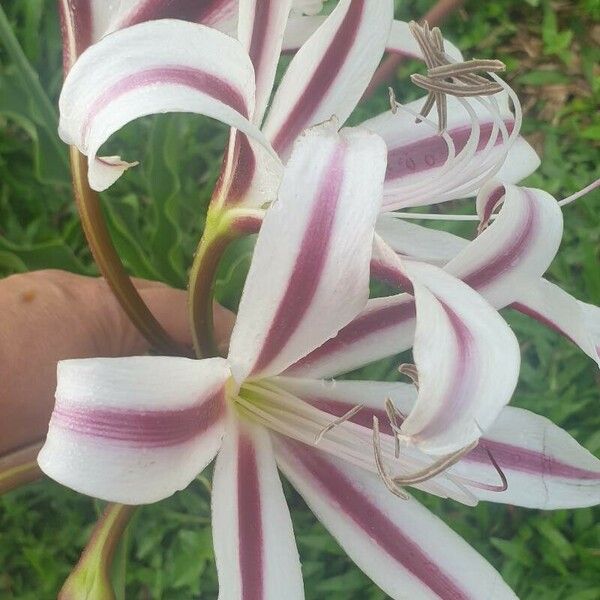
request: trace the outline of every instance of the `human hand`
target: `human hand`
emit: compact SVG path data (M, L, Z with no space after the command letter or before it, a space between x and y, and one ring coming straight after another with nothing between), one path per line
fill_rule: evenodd
M149 350L149 344L131 323L103 279L85 277L58 270L46 270L10 276L0 281L0 456L39 441L45 436L53 404L57 362L66 358L109 357L142 354ZM185 345L191 345L185 291L173 289L161 283L142 280L133 280L140 294L158 320L176 341ZM215 334L220 348L226 347L234 319L232 313L215 304Z

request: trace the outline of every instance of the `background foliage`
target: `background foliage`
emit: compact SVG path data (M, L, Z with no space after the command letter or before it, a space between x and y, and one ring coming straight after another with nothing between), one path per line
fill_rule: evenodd
M522 99L526 113L524 133L543 156L543 165L526 183L546 189L559 198L576 191L600 175L599 63L600 1L498 0L491 2L471 1L444 26L445 34L471 56L501 58L509 67L508 77ZM148 118L130 126L110 145L126 157L141 158L141 164L102 197L117 247L132 273L184 287L192 253L203 225L203 215L217 175L227 130L206 119L179 115ZM95 274L71 199L65 149L57 140L55 116L48 112L0 44L0 275L42 268L60 268L84 274ZM524 600L594 600L600 597L600 526L598 509L544 512L483 503L475 509L428 497L424 502L466 538L493 563ZM0 598L23 600L53 598L85 542L99 505L46 480L0 498ZM204 474L186 491L158 505L144 508L131 529L127 586L129 598L208 599L216 597L216 580L210 536L209 474ZM550 417L596 454L600 454L600 412L598 408L598 374L591 361L563 339L521 316L506 313L520 339L524 357L520 384L514 403ZM288 490L303 566L308 598L373 599L386 597L348 560L294 492ZM597 191L565 210L566 230L562 248L548 275L584 301L600 303L600 273L598 266L600 210ZM2 2L19 41L52 103L56 104L62 77L58 21L53 0L11 0ZM235 307L252 248L252 239L240 242L228 254L219 275L218 295L225 304ZM403 64L394 85L401 100L414 98L418 93L406 80L417 64ZM419 17L434 3L430 0L398 1L398 18ZM384 91L356 111L354 123L388 107ZM361 371L360 377L394 377L393 362L383 361ZM473 236L472 226L463 224L453 229ZM472 205L464 203L455 210L473 211Z

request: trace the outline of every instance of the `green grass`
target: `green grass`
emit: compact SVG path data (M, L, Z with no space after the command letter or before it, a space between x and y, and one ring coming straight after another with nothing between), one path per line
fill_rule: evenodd
M590 33L600 18L599 0L573 0L564 4L540 0L506 0L494 2L471 2L445 26L445 34L471 56L501 58L509 65L508 77L527 108L523 131L541 152L544 164L527 182L563 198L600 176L600 122L598 115L600 53ZM145 119L128 127L111 145L128 157L142 158L142 163L103 196L114 239L132 273L182 286L203 222L205 209L218 171L227 130L205 119L177 115ZM55 126L0 45L0 275L52 266L90 275L95 272L78 223L70 193L65 149L56 143ZM425 502L495 565L521 598L529 600L593 600L600 597L600 530L598 509L544 512L484 503L474 509L428 497ZM0 598L24 600L53 598L87 538L100 505L46 480L6 495L0 502ZM167 501L143 509L132 527L127 576L128 598L202 599L216 597L216 579L210 536L210 504L205 478ZM600 412L598 408L598 373L591 360L555 334L521 316L506 313L522 344L523 366L514 404L542 413L566 429L595 454L600 454ZM347 558L294 492L288 489L308 598L355 599L386 598ZM565 237L548 277L584 301L600 303L600 271L598 267L600 209L598 192L565 209ZM54 2L41 0L11 0L3 3L18 39L53 104L61 85L60 37ZM234 306L251 254L251 245L245 240L230 252L220 273L218 292L222 301ZM423 14L433 1L399 2L398 17L409 18ZM395 86L403 100L418 95L405 78L415 65L402 65ZM383 91L358 111L355 121L387 108ZM387 377L392 371L390 361L363 370L363 377ZM472 233L470 226L461 226L462 233Z

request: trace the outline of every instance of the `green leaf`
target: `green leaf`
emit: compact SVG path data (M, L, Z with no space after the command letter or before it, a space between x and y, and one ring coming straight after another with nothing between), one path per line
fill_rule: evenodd
M61 240L56 240L29 246L19 246L11 242L4 237L0 235L0 251L3 251L5 256L12 255L12 260L17 260L19 265L24 265L27 270L35 270L48 268L61 269L75 273L90 274L90 269L85 267L68 246Z
M178 171L181 167L181 141L178 135L178 115L166 115L154 121L150 139L147 167L145 172L148 188L156 215L156 227L150 243L150 252L153 257L153 263L167 281L173 285L181 286L185 284L185 272L183 268L182 239L179 223L179 194L181 187Z

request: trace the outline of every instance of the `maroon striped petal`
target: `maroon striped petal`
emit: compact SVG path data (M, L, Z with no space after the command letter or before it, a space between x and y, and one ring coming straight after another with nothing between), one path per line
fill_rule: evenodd
M515 336L493 307L469 286L440 269L428 264L403 260L399 265L402 272L412 284L416 307L416 326L413 347L413 356L419 375L419 395L415 406L401 427L407 442L431 454L449 454L467 446L477 440L509 401L516 385L520 363L520 350Z
M497 572L461 538L441 521L412 498L403 501L391 494L375 476L368 472L346 466L342 462L328 457L308 446L277 438L276 449L278 464L286 476L303 497L316 516L328 529L355 563L391 598L448 599L456 600L490 598L496 600L516 598Z
M230 33L234 33L238 14L238 0L122 0L119 5L109 26L108 33L113 31L148 21L162 19L178 19L203 24Z
M508 406L503 409L494 423L481 438L478 446L462 458L460 462L445 473L446 479L464 485L479 499L534 508L551 509L591 506L600 502L600 462L567 433L545 418L529 411ZM365 381L336 381L335 386L328 381L285 378L279 378L278 383L309 404L339 418L358 405L364 406L360 412L350 418L351 422L367 427L372 427L373 416L378 417L382 435L392 435L392 430L384 408L384 400L390 398L400 413L405 416L413 409L418 390L412 384ZM507 479L507 490L499 491L501 481L497 469L491 461L489 452ZM437 476L431 483L440 481Z
M323 16L296 16L292 14L285 32L283 47L284 52L294 52L300 49L313 34L325 21L327 17ZM423 59L420 47L410 32L408 22L397 20L393 20L385 48L388 52L412 58ZM460 50L449 41L445 39L445 48L447 53L458 62L463 60Z
M334 377L374 361L397 353L411 347L414 338L416 309L413 297L408 294L401 294L396 296L370 299L363 310L335 336L299 360L287 369L284 374L295 377Z
M239 11L238 38L248 52L254 68L256 84L255 104L252 120L256 125L260 126L271 94L285 29L293 0L241 0ZM229 145L219 184L215 193L213 203L230 204L264 204L266 199L260 191L266 188L277 189L275 184L268 185L273 176L260 168L260 156L256 156L255 151L245 135L234 129L230 134Z
M256 101L252 120L260 126L271 94L285 30L293 0L241 0L240 5L238 31L238 38L242 44L247 49L255 70L256 90Z
M282 598L300 600L304 598L301 569L289 512L279 477L268 432L260 427L231 419L221 449L217 458L213 480L212 499L213 541L219 580L219 597L246 600L274 600Z
M461 245L460 239L447 234L430 232L429 238L438 251L435 262L446 263L444 270L469 285L497 309L504 308L528 294L535 300L532 287L536 285L556 254L562 234L562 214L554 198L540 190L505 185L506 192L501 210L493 223L473 241L465 244L462 250L452 255ZM413 342L415 309L410 296L405 294L382 299L370 300L363 312L334 338L305 357L287 372L296 376L331 377L410 348ZM403 276L402 270L394 257L379 255L375 249L375 275L385 274L385 280L400 282ZM392 219L388 218L377 230L401 251ZM580 326L570 325L570 330L587 353L593 352L592 347L573 330ZM481 191L480 198L487 198L489 189L497 184L492 184ZM559 311L559 305L552 304L545 311Z
M71 68L78 56L91 45L99 41L105 34L146 21L169 18L178 19L201 23L233 34L237 20L238 0L160 0L122 0L118 1L98 0L59 0L65 74Z
M60 118L59 133L65 142L75 145L89 157L89 177L91 188L102 190L114 182L129 165L113 156L109 161L96 158L97 151L108 138L127 123L144 115L165 112L192 112L204 114L222 121L243 131L252 138L250 143L258 145L255 151L265 163L260 169L273 174L275 187L278 182L279 163L263 136L250 121L254 100L254 75L252 65L246 53L237 41L218 31L202 25L173 20L160 20L136 25L107 36L84 53L68 74L60 98ZM270 200L273 190L266 190Z
M442 267L468 246L469 240L442 230L438 230L422 226L394 216L393 213L384 213L379 217L376 228L378 234L398 255Z
M229 376L228 364L222 359L193 360L168 357L129 357L131 358L70 360L59 363L55 408L51 418L47 438L38 458L39 466L49 477L79 492L102 499L129 504L145 504L163 499L184 488L203 470L216 454L222 438L224 409L224 385Z
M393 17L393 2L389 0L341 0L331 14L302 47L291 62L276 93L264 127L265 132L280 156L284 159L288 157L294 141L304 129L335 116L343 123L357 104L382 56Z
M498 218L460 253L446 265L445 270L478 291L496 308L501 308L518 299L519 295L532 281L536 281L542 276L553 260L561 241L563 226L562 213L555 199L542 190L505 185L504 204ZM478 197L478 203L492 196L492 203L498 185L493 182L485 186Z
M306 132L299 140L285 171L277 202L267 211L257 242L230 345L230 356L236 380L278 373L334 335L362 309L368 298L369 264L374 226L379 207L385 162L385 148L380 138L362 129L348 129L336 134L336 126L328 123Z
M566 432L545 418L523 409L506 406L480 441L479 445L451 470L452 475L462 477L464 482L473 482L480 484L470 488L478 499L542 509L576 508L600 504L600 461L591 454ZM489 451L507 479L507 490L499 492L493 490L499 483L496 468L490 465Z
M542 278L536 280L532 273L526 284L520 286L516 300L509 306L537 320L542 324L556 331L577 345L595 361L599 363L600 341L600 309L595 306L582 303L557 286ZM470 241L447 232L420 226L389 214L384 214L378 219L377 232L398 255L441 266L447 264L469 246ZM485 197L478 205L481 218L484 223L488 221L493 211L504 197L504 186L492 187L487 188ZM372 261L371 275L379 279L384 274L387 281L397 281L397 272L390 273L390 264L374 270ZM552 222L556 222L553 217L555 202L548 200ZM542 235L557 228L542 226L538 230ZM505 231L510 234L510 227L506 227ZM410 339L406 338L405 345L410 343ZM513 253L511 260L518 257ZM545 212L542 206L541 215Z
M520 289L517 300L509 306L537 320L541 323L561 334L577 345L600 366L600 307L579 301L556 285L544 279L540 279L529 283Z
M58 4L61 22L61 30L63 45L63 61L65 74L70 69L79 55L93 43L99 40L107 30L110 22L116 11L114 3L98 0L59 0Z
M509 108L507 94L498 94L493 100L477 101L448 97L448 125L445 134L439 135L434 116L431 121L415 123L415 115L422 108L423 98L393 112L389 111L364 122L365 126L383 137L388 147L388 164L384 189L384 207L389 210L432 204L475 195L486 180L495 175L506 183L516 183L536 170L540 162L535 152L527 142L514 131L516 117ZM514 137L514 143L510 138L509 133Z

